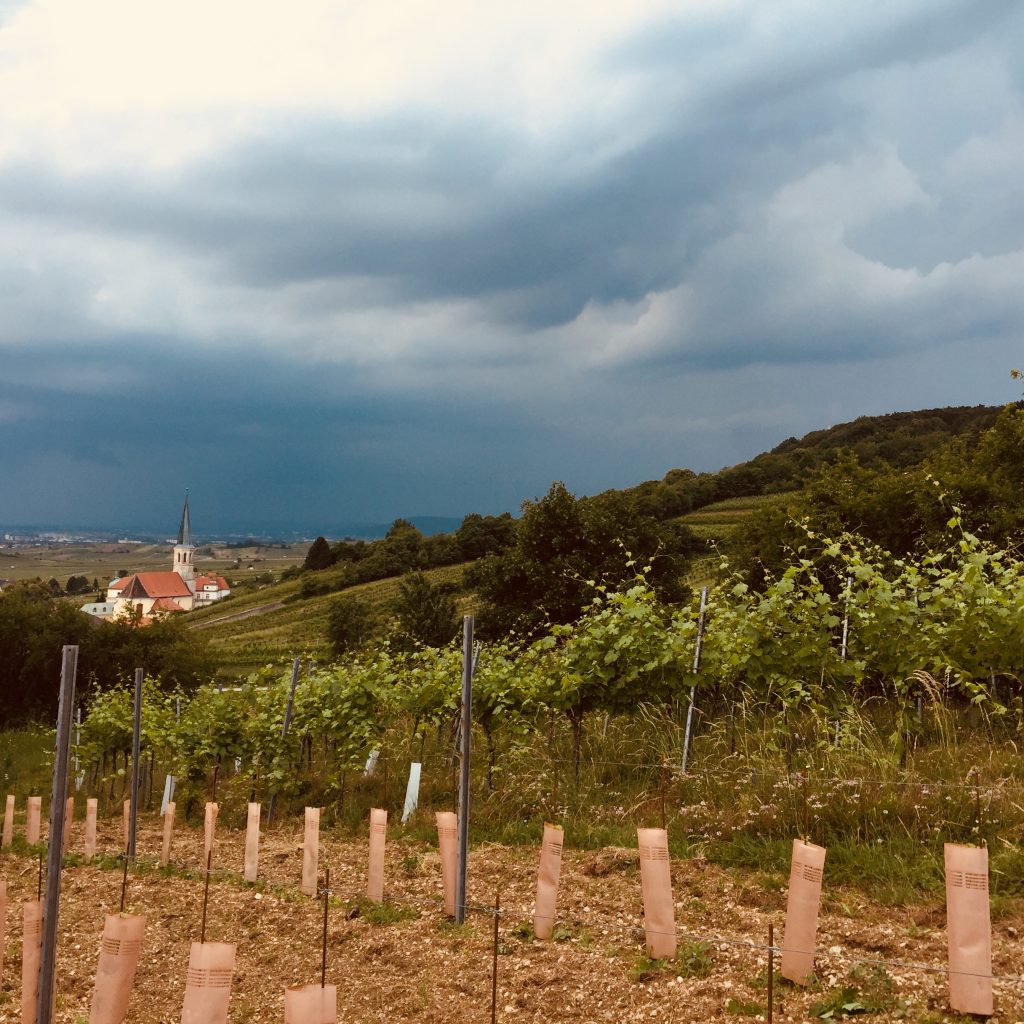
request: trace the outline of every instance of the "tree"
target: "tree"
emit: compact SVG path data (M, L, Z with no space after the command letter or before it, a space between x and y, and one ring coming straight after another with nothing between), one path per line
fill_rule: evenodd
M320 571L329 567L334 564L335 559L330 546L323 536L318 536L309 549L303 564L303 570L314 571Z
M346 595L333 600L329 608L327 634L335 654L340 656L364 646L379 628L379 617L374 606L365 600L351 595Z
M647 576L661 601L680 601L686 592L681 577L694 554L702 547L689 529L673 523L662 524L639 512L635 500L622 492L610 491L591 498L576 499L561 482L554 482L545 497L524 503L514 545L501 553L485 557L467 572L467 582L475 586L481 600L480 623L482 635L495 637L517 632L527 637L535 635L546 623L564 624L575 621L590 602L598 584L614 587L633 578L639 566L651 565Z
M460 560L466 561L478 559L488 554L499 553L514 544L516 535L516 522L508 512L498 516L483 516L477 513L471 513L465 517L454 535L457 555Z
M66 593L70 595L79 595L90 591L90 584L88 578L83 575L71 575L68 580L65 587Z
M391 606L397 620L394 637L394 645L399 649L411 650L418 646L443 647L452 641L458 631L457 608L453 593L454 587L449 584L433 584L422 572L413 572L399 582L399 592Z

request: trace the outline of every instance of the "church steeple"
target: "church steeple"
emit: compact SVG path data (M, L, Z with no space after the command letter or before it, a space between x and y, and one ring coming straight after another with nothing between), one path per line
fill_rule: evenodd
M192 547L189 502L188 491L186 491L184 505L178 533L177 546L183 546Z
M188 491L186 491L185 500L177 540L173 554L173 571L179 574L191 590L195 591L195 570L193 561L194 549L191 532Z

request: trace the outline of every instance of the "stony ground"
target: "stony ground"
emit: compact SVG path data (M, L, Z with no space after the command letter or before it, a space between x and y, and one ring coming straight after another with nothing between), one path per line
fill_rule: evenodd
M682 954L669 970L645 971L638 864L631 850L575 852L567 835L556 941L539 943L528 935L538 850L484 845L471 849L469 901L490 908L501 891L496 1019L500 1021L672 1022L765 1020L768 926L774 924L779 942L786 900L781 880L755 873L719 869L701 861L675 861L672 870ZM385 893L401 919L380 923L357 902L365 883L366 843L322 835L320 865L332 869L327 976L339 989L339 1022L490 1021L493 915L475 910L468 924L457 928L442 914L439 857L430 844L389 842ZM820 924L817 991L775 985L775 1021L807 1021L812 1006L825 1000L877 1009L871 1020L938 1022L959 1019L946 1012L945 976L908 965L945 965L945 911L941 903L896 908L880 906L859 890L828 890ZM323 903L300 895L301 825L296 820L263 836L259 883L250 886L240 879L244 833L220 827L209 901L207 940L237 943L238 955L229 1019L233 1023L282 1021L284 987L320 980ZM168 873L153 868L160 841L160 822L153 817L144 823L139 843L140 867L127 881L127 910L148 915L148 927L128 1020L145 1024L179 1021L190 940L198 939L204 887L199 871L200 831L179 826ZM73 864L64 870L60 934L57 1020L63 1024L85 1024L103 920L121 901L121 871L109 860L105 866ZM0 989L0 1022L20 1021L20 901L36 896L37 862L26 853L0 853L0 875L10 886L5 963ZM994 923L994 966L996 975L1024 974L1024 905L1009 906ZM1024 1022L1024 982L996 982L996 1022ZM120 823L101 823L101 845L113 852L120 844ZM875 960L902 962L879 972ZM76 822L72 850L80 843L81 822Z

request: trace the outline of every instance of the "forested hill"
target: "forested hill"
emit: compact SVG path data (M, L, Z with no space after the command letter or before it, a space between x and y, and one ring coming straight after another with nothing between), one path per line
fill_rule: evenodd
M641 511L658 519L674 518L722 500L799 490L816 470L835 461L842 452L852 452L863 467L873 468L886 464L900 469L918 464L956 437L976 436L993 426L1002 408L998 406L946 407L861 418L810 433L799 439L793 437L748 461L711 473L698 473L685 469L671 469L661 481L647 481L624 492L636 499Z

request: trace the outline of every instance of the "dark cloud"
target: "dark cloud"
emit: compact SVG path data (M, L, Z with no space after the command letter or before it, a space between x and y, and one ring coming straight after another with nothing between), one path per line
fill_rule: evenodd
M593 70L622 89L622 112L586 108L560 132L538 132L506 118L407 112L373 119L312 114L262 119L259 131L173 170L126 166L76 171L28 148L0 165L1 292L10 297L0 332L0 441L11 486L0 499L0 517L75 504L42 481L63 478L89 494L97 523L119 511L150 517L191 486L220 525L241 505L265 521L302 523L510 509L558 476L582 492L627 484L677 465L716 468L827 422L895 408L1010 398L1006 377L1022 325L1024 119L1017 43L1024 40L1024 7L1007 1L910 0L846 12L771 5L653 25L598 57ZM975 359L968 385L954 361L972 351L992 361L987 378Z

